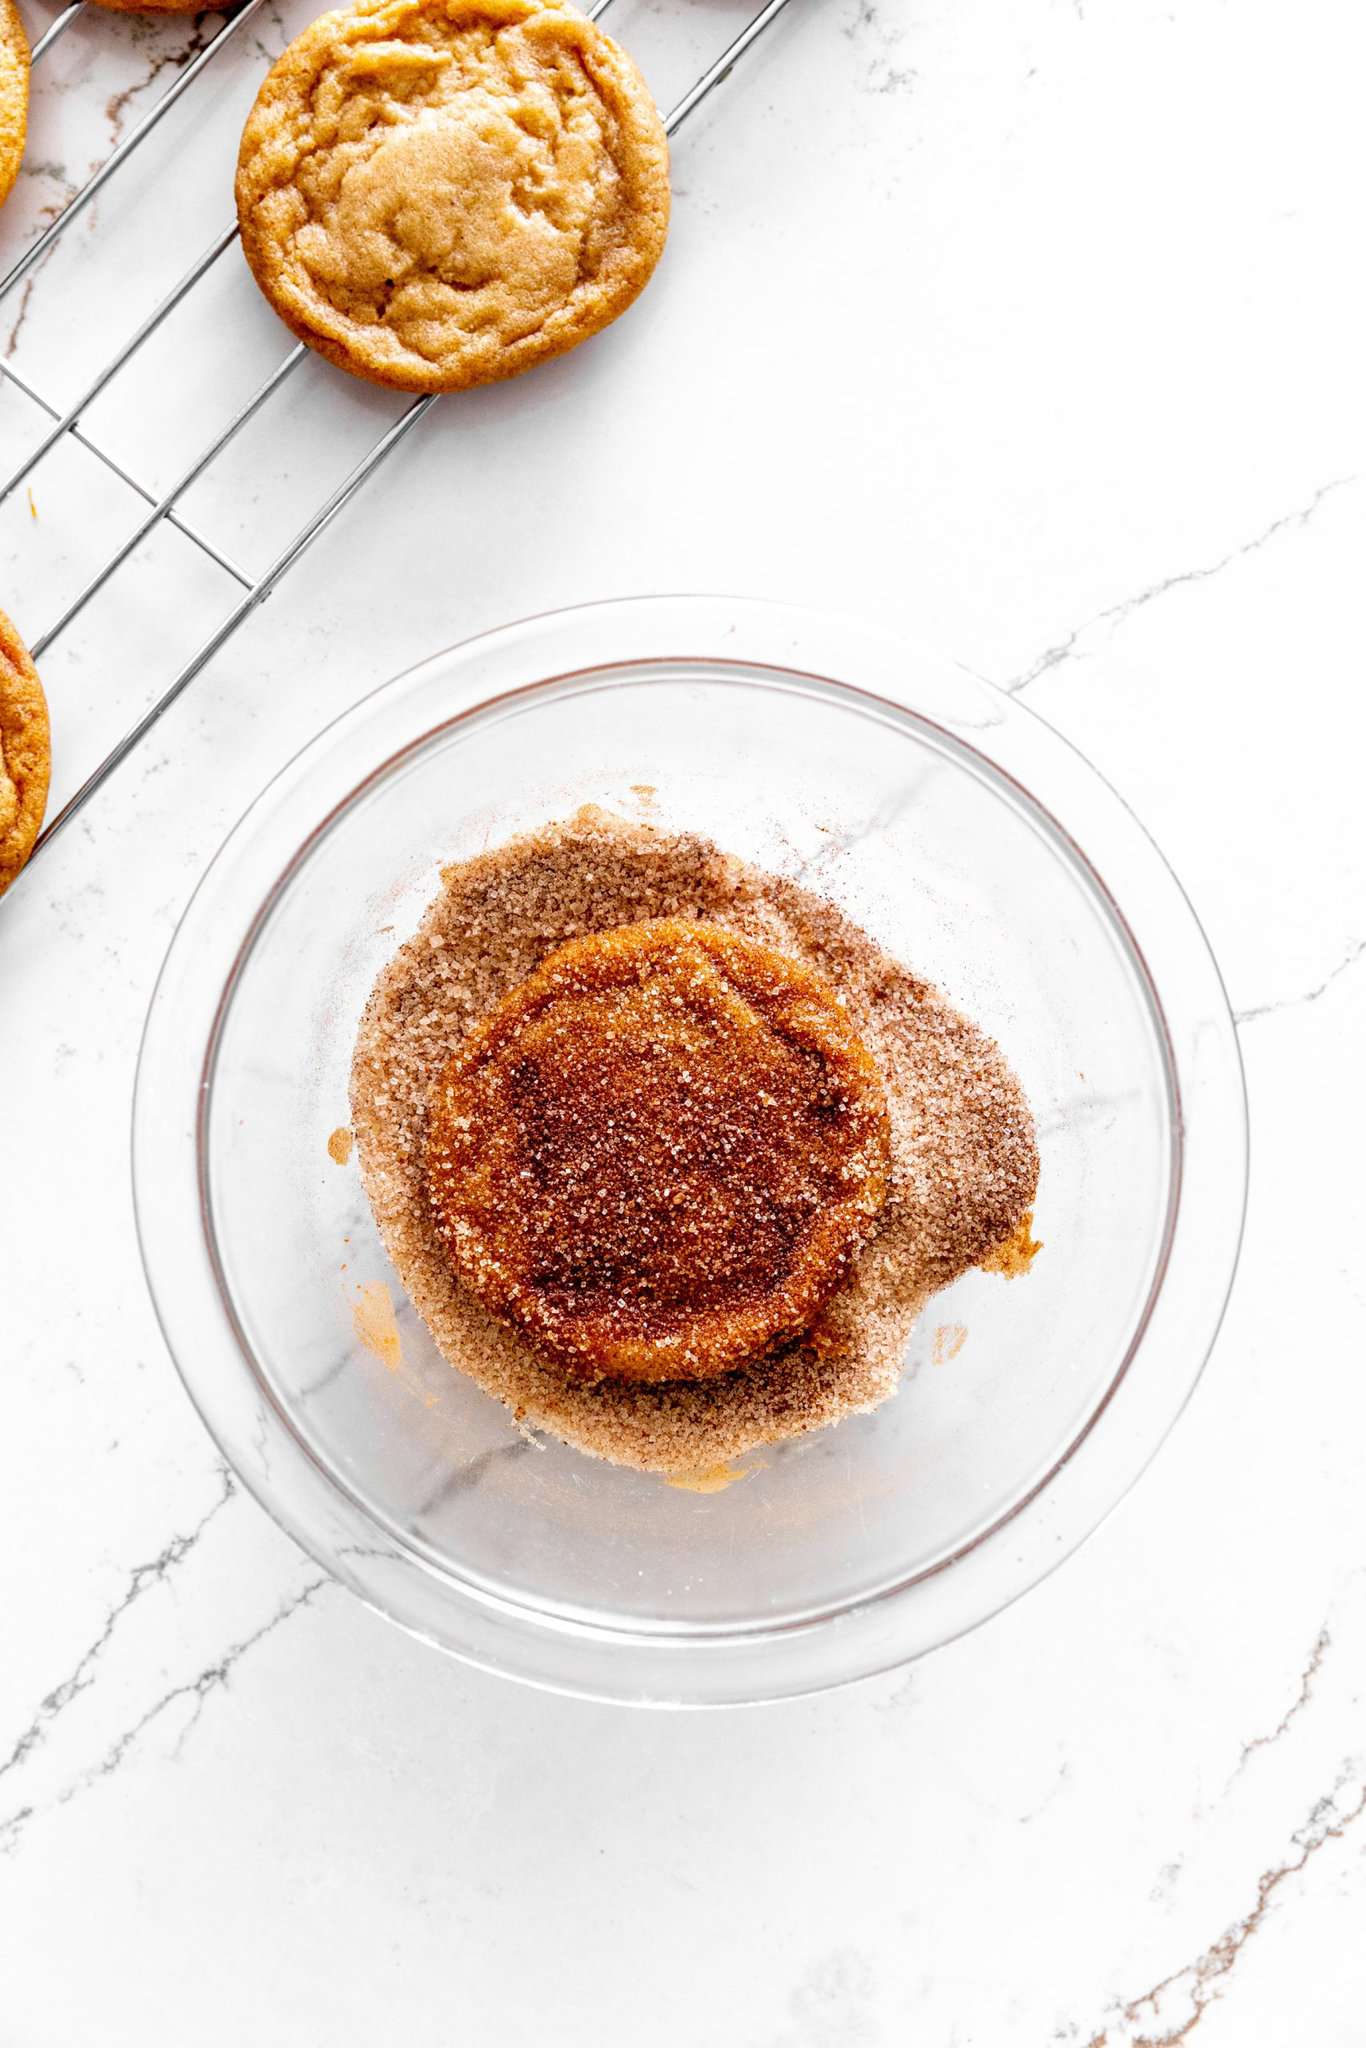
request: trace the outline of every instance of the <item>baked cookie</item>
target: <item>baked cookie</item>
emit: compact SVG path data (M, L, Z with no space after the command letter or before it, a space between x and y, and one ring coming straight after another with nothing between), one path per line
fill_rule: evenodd
M669 215L668 148L660 118L637 68L615 43L563 0L365 0L363 5L322 15L294 41L269 73L244 128L235 187L244 253L265 296L294 333L345 371L413 393L455 390L506 378L567 350L611 322L642 291L662 251Z
M0 611L0 895L7 889L27 860L42 823L50 777L50 736L46 698L26 648L9 619Z
M5 200L19 172L26 134L29 79L29 46L22 22L13 0L0 0L0 205Z
M436 1227L461 1278L543 1356L584 1379L701 1380L753 1363L805 1331L848 1274L884 1203L890 1164L890 1123L882 1079L832 989L808 968L767 947L703 923L667 918L588 935L562 946L498 1005L449 1059L428 1107L427 1178Z

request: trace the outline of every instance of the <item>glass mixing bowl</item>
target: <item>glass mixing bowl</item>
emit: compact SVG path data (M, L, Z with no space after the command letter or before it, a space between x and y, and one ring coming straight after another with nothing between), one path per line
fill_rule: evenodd
M443 653L375 692L319 735L246 812L202 882L172 943L146 1023L134 1110L134 1187L146 1271L169 1346L203 1419L247 1487L314 1557L376 1609L458 1656L519 1678L590 1696L664 1704L726 1704L808 1692L894 1665L982 1621L1066 1558L1136 1479L1191 1392L1219 1322L1237 1256L1246 1177L1245 1106L1236 1038L1216 966L1181 889L1129 811L1072 749L1028 710L967 673L848 623L747 601L687 598L620 602L532 620ZM1000 1040L1037 1113L1043 1169L1034 1226L1045 1247L1027 1276L970 1274L932 1302L908 1348L900 1392L880 1410L745 1460L746 1477L709 1494L686 1491L521 1433L506 1411L442 1361L387 1265L354 1169L328 1156L328 1135L345 1123L353 1033L373 981L437 889L439 866L588 803L713 835L726 848L823 891ZM374 1338L382 1286L393 1290L402 1353Z

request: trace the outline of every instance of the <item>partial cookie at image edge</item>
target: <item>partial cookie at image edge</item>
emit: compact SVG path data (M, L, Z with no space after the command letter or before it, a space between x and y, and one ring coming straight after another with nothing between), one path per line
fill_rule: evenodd
M0 0L0 206L8 196L19 173L26 139L30 65L29 45L22 21L13 0Z
M0 896L5 892L26 863L42 825L50 779L50 728L45 694L24 642L6 615L0 611Z

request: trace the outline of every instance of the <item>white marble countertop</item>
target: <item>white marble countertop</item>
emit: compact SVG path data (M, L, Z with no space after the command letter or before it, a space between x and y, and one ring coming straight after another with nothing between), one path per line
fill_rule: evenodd
M0 1437L5 1629L0 1666L0 2043L10 2048L530 2042L740 2048L1124 2048L1198 2040L1201 2048L1359 2048L1366 2035L1366 1305L1360 1056L1366 1039L1366 688L1362 11L1340 0L799 0L678 141L672 247L641 307L575 358L437 411L0 910L0 1251L7 1425ZM592 596L694 587L814 601L890 624L1018 690L1097 762L1155 832L1205 919L1240 1017L1254 1125L1250 1227L1230 1314L1197 1396L1147 1476L1076 1559L1002 1617L904 1673L777 1709L671 1717L565 1702L475 1673L403 1637L324 1579L227 1476L183 1394L150 1314L132 1232L126 1132L137 1039L159 960L194 881L247 800L324 719L412 660L488 624ZM18 371L64 400L227 218L232 136L265 62L308 5L257 19L25 290L4 304L0 344ZM229 588L166 535L45 662L63 796L211 623ZM28 167L0 229L5 252L79 181L214 27L87 12L41 67ZM202 306L101 411L102 435L160 484L282 348L232 252ZM44 466L0 521L0 603L35 636L130 518L130 500L74 450ZM196 513L259 567L317 481L295 432L265 426ZM744 11L729 0L619 0L613 21L669 98ZM338 470L388 405L310 363L283 416ZM0 401L6 457L37 424L10 387Z

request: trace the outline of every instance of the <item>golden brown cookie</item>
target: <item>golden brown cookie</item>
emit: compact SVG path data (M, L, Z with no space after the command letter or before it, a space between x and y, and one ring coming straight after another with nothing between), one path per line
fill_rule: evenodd
M50 777L50 735L46 698L26 648L9 619L0 611L0 895L6 890L27 860L42 823Z
M380 384L418 393L454 390L509 377L574 346L618 317L644 287L662 251L669 215L668 148L659 115L634 64L615 43L563 0L366 0L364 5L323 15L292 43L268 75L243 131L236 190L244 253L264 294L293 332L341 368Z
M18 174L22 158L26 133L29 80L29 46L21 19L12 0L0 0L0 205L7 196Z
M885 1200L890 1159L889 1114L881 1077L832 990L808 968L770 948L699 922L668 918L594 934L563 946L509 994L449 1060L432 1094L426 1170L436 1227L460 1276L547 1359L586 1379L702 1380L752 1362L805 1332L848 1272Z

